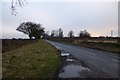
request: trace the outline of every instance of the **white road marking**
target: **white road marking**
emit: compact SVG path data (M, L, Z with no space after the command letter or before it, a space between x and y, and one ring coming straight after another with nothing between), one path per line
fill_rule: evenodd
M66 61L74 62L73 61L75 60L71 59L66 59Z
M71 54L67 53L61 53L61 56L69 56Z
M119 60L113 59L112 58L113 61L120 62Z

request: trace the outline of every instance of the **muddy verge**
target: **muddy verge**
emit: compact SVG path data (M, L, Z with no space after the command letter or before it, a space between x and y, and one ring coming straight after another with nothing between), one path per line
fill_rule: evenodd
M109 76L104 73L93 66L89 64L89 66L84 63L84 62L79 59L78 59L72 55L68 52L63 50L60 50L60 54L62 63L60 68L59 69L58 71L57 69L57 78L65 79L66 78L109 78Z

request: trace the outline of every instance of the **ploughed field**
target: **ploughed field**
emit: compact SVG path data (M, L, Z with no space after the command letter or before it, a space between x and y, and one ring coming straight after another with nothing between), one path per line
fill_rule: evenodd
M22 39L2 39L2 53L4 53L8 51L14 50L21 47L25 47L24 46L29 44L32 43L36 42L36 40Z

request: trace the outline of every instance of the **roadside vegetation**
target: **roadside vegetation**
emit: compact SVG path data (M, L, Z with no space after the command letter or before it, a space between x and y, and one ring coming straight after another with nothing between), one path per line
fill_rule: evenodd
M58 50L48 43L43 40L39 40L35 42L28 45L26 45L22 47L20 47L15 50L8 51L2 54L3 58L2 56L2 61L3 65L2 63L3 78L54 78L56 73L57 68L60 66L60 58Z
M105 40L103 41L104 40L99 40L95 39L91 41L89 40L91 39L78 39L72 38L74 39L66 38L61 39L59 38L53 38L55 39L51 38L50 40L59 42L67 44L70 44L83 47L92 48L106 51L116 53L120 54L118 53L120 53L119 49L120 51L120 43L116 41L118 40L117 39L109 41L111 40L107 39L109 40Z
M118 49L119 51L120 49L120 43L116 44L118 43L109 43L97 42L99 43L91 42L82 42L77 44L75 43L71 43L78 46L79 46L91 48L98 49L106 51L115 53L119 53Z

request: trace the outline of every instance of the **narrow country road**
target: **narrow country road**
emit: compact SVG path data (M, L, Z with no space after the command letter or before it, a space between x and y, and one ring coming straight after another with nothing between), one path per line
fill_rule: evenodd
M64 44L56 42L45 40L57 48L61 50L64 50L70 52L70 54L71 54L77 58L85 62L88 66L91 65L95 67L111 77L112 78L118 78L118 65L120 62L118 59L118 54L116 54L104 51L93 49L81 47L76 46L72 45Z

